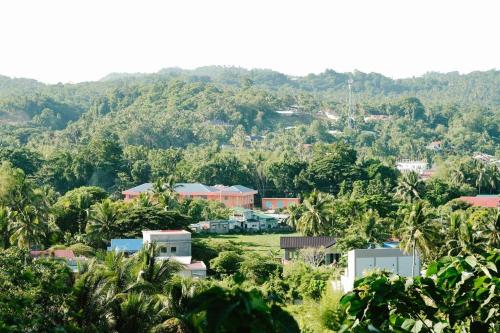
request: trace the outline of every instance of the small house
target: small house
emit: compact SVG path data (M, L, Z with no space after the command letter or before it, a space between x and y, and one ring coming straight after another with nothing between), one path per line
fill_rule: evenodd
M285 208L292 204L300 204L300 199L298 198L262 198L262 209L271 210L280 209Z
M284 236L280 238L280 248L284 250L284 261L286 262L298 257L299 252L301 249L312 248L325 248L325 264L331 264L338 261L340 256L338 252L333 248L336 243L336 239L334 237L326 236L317 236L313 237L301 236Z

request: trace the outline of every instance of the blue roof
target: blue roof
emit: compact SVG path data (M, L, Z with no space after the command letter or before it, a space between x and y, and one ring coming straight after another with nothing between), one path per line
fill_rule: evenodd
M136 252L140 250L142 248L143 244L143 239L112 239L111 241L111 245L106 249L109 251L132 252Z
M399 248L399 242L384 242L383 244L383 248Z

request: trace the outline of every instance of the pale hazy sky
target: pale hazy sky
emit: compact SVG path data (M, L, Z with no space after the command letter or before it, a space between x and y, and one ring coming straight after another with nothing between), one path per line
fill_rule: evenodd
M321 72L328 68L338 71L376 71L395 78L420 75L428 71L458 71L465 73L476 70L500 69L500 0L473 0L467 1L429 0L306 0L302 1L216 0L149 1L103 0L0 0L0 74L15 77L30 77L46 82L75 82L98 79L111 72L154 72L166 67L193 68L206 65L233 65L249 68L267 68L295 75Z

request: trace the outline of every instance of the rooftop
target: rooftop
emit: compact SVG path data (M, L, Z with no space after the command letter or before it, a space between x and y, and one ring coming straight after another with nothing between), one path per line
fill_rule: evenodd
M34 250L30 252L30 256L34 258L43 257L51 257L68 259L72 259L76 258L72 250L42 250L38 251Z
M459 198L458 199L458 200L466 202L472 205L472 206L490 208L495 208L500 207L500 196L498 195L479 195L477 196L463 196Z
M175 192L183 194L194 193L221 193L258 193L255 190L241 185L235 185L231 186L219 185L210 186L199 183L177 183L174 187ZM151 191L153 187L153 183L145 183L129 189L122 192L123 194L140 193Z
M112 239L111 241L111 245L106 249L109 251L114 251L133 252L137 252L142 248L143 244L143 240L141 239Z
M285 249L307 248L312 247L323 247L327 248L335 244L336 240L334 237L326 236L311 237L299 236L284 236L280 238L280 248Z
M141 232L144 234L165 234L182 235L191 234L191 233L185 230L145 230Z

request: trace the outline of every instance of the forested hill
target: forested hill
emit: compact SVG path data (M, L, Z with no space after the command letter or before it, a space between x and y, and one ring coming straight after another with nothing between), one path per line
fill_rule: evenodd
M154 74L111 74L99 81L74 84L44 84L30 79L11 79L0 75L0 146L15 147L27 146L35 150L61 148L69 150L87 145L95 136L115 137L122 146L144 146L152 149L206 145L243 147L250 145L269 150L278 149L282 151L305 144L324 142L347 141L365 155L380 158L430 158L426 146L433 141L442 141L448 152L469 154L477 150L498 156L500 113L500 71L473 72L467 75L430 73L418 78L394 80L377 73L339 73L329 70L317 75L313 74L303 77L293 77L269 70L248 70L240 68L211 66L190 70L175 68L164 69ZM347 130L347 82L351 77L354 82L354 130ZM295 110L292 116L277 112L291 109ZM376 121L368 120L372 115Z
M189 70L174 68L163 69L154 74L147 74L111 73L100 81L109 82L154 82L176 78L184 80L219 83L232 86L241 87L250 84L274 90L302 91L326 94L340 97L344 96L348 80L353 79L354 92L360 94L362 98L369 98L385 96L395 97L412 96L420 98L425 101L446 100L456 103L466 103L484 105L500 104L500 71L496 70L477 72L462 75L457 72L443 73L430 72L420 77L395 80L378 73L365 73L358 71L350 73L340 73L333 70L327 70L320 74L312 74L302 77L289 76L275 71L260 69L248 70L243 68L233 67L210 66Z

